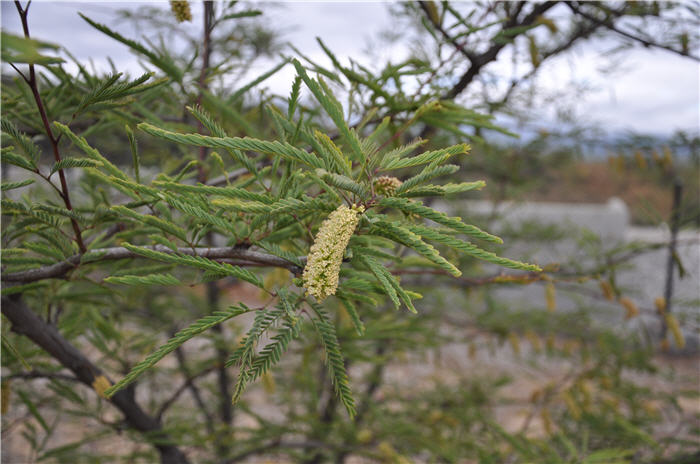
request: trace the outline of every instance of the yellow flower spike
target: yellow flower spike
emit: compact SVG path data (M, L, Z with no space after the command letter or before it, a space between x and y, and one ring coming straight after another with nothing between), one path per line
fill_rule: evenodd
M676 346L682 350L685 346L685 340L678 321L673 314L669 313L665 313L665 320L666 324L674 339Z
M658 314L663 315L666 311L666 301L664 297L656 297L654 301L655 306L657 310Z
M171 0L170 3L172 12L179 23L186 21L192 21L192 16L190 6L188 1L176 0Z
M545 295L547 310L550 312L554 312L556 309L556 290L554 285L549 281L545 287Z
M611 284L607 281L605 280L601 280L600 283L600 287L604 297L609 301L613 301L615 296L614 291Z
M307 294L312 295L320 302L336 292L338 285L339 272L345 250L358 224L360 215L364 210L363 206L349 208L345 205L341 205L322 223L308 256L307 262L302 275L304 286L307 290Z
M631 319L639 315L639 310L636 304L630 299L626 297L619 298L619 303L624 307L626 311L625 318L627 319Z

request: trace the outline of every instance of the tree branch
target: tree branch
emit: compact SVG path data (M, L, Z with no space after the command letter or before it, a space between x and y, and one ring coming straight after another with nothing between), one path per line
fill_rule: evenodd
M284 259L273 255L240 247L192 248L182 247L177 249L176 253L194 256L199 256L215 260L220 259L240 259L242 264L260 265L284 268L296 275L301 274L302 270L299 266ZM84 254L76 254L59 263L30 270L2 274L1 278L2 282L11 282L28 283L50 278L61 278L80 265L80 261ZM101 255L98 259L90 262L90 264L101 261L143 257L123 247L113 247L115 248L94 249L89 252ZM164 245L154 245L146 248L165 253L172 254L176 252Z
M102 371L61 335L56 328L48 324L39 317L27 306L22 301L19 295L2 296L2 314L6 316L12 325L11 330L27 337L58 361L62 365L73 372L79 381L92 388L96 378L103 375ZM181 450L173 444L169 436L163 432L161 423L144 412L136 402L130 390L122 390L113 395L109 401L122 412L128 425L134 429L141 432L150 439L160 454L161 464L183 464L189 462Z
M679 50L669 46L658 43L630 33L623 30L616 26L610 18L600 19L593 15L583 11L572 2L566 2L567 6L576 14L606 28L611 31L642 44L643 46L648 47L663 49L700 62L700 57L695 56L684 50Z
M488 50L481 54L476 56L471 59L471 65L458 81L443 97L443 99L453 99L459 95L474 79L485 65L495 60L502 49L509 43L505 41L496 41ZM518 13L514 14L504 25L500 32L513 28L532 25L537 19L537 18L556 5L559 1L549 1L537 5L520 21L518 21Z

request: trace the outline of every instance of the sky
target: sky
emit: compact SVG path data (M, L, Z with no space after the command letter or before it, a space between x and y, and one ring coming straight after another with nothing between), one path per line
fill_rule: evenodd
M613 79L598 71L600 49L592 44L577 47L574 54L545 63L538 79L541 86L552 91L565 90L573 78L594 89L576 100L576 110L584 122L600 126L610 131L631 131L666 136L677 130L697 132L700 127L700 68L697 63L669 53L639 48L626 53L620 70ZM286 2L268 12L271 24L286 24L284 38L310 57L328 63L327 59L314 40L317 35L341 58L353 57L368 60L365 51L372 38L377 37L380 32L391 28L387 4L380 2ZM116 9L139 7L137 2L52 2L38 0L31 5L29 21L33 37L50 41L66 47L82 62L92 62L97 69L110 70L106 57L111 57L118 69L125 69L136 75L141 69L135 56L125 47L95 30L77 15L78 10L97 21L105 23L128 37L139 38L142 33L126 22L114 23ZM264 84L276 93L287 95L294 75L292 67L288 66ZM19 34L21 29L17 13L12 2L1 1L2 29ZM382 53L398 61L408 51L400 44ZM194 6L195 21L184 27L200 28L198 1ZM250 72L260 72L270 68L273 62L260 62ZM169 14L168 2L150 2L162 6L164 14ZM508 65L504 58L492 66L497 70Z

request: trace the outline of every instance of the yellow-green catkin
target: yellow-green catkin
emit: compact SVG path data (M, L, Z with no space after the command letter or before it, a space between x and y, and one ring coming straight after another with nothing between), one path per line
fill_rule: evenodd
M387 176L379 176L374 182L374 189L376 193L381 195L388 196L392 196L397 191L398 187L402 185L402 181L395 177Z
M188 1L176 0L171 0L170 3L172 12L179 23L192 20L192 16L190 6Z
M308 294L312 295L319 301L323 301L329 296L335 294L338 286L339 273L345 250L358 224L360 215L364 210L363 206L349 208L345 205L341 205L322 223L314 242L310 249L306 265L303 272L303 282Z

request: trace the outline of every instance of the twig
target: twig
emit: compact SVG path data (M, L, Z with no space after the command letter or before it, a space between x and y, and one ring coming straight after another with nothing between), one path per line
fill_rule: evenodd
M168 254L180 254L203 257L215 260L228 259L241 259L243 264L247 263L284 268L297 275L303 271L298 265L276 256L242 247L196 248L182 247L175 251L163 245L144 247L146 248ZM78 267L84 254L76 254L59 263L34 269L12 273L3 273L0 279L4 282L12 282L29 283L50 278L59 278L63 277L72 270ZM100 256L89 264L102 261L142 257L142 256L122 247L116 247L91 250L90 252Z
M56 163L62 160L58 147L58 139L53 134L43 102L39 93L34 65L29 63L29 78L27 83L31 90L47 136L51 145ZM61 169L58 170L61 186L61 196L68 210L73 210L64 171ZM25 37L29 39L30 37L28 25L28 15L29 3L26 9L23 9L19 1L15 1L15 5L20 16ZM84 252L86 248L82 238L82 234L79 226L76 220L71 217L70 219L75 235L75 239L81 251Z
M81 382L77 377L64 374L55 373L33 370L28 372L22 372L3 376L4 379L47 379L64 380L74 382Z
M172 394L172 396L162 403L155 415L158 420L161 420L163 415L175 402L185 390L189 390L205 418L205 426L210 434L214 433L212 418L203 400L199 389L194 382L195 379L206 375L213 371L216 366L211 366L196 374L192 375L187 367L184 355L184 351L180 345L175 351L181 373L185 376L185 380L181 386Z
M666 278L664 295L665 303L665 312L671 313L672 307L673 288L674 278L674 266L676 258L677 237L680 225L680 211L683 187L679 179L675 178L673 185L673 194L670 230L671 235L668 247L668 255L666 271ZM666 319L662 317L662 339L665 338L668 329Z
M640 43L647 48L657 48L669 51L691 59L696 61L700 61L700 57L695 56L686 51L675 49L672 47L661 44L630 33L623 30L616 26L610 18L600 19L583 11L571 2L566 2L567 6L575 13L608 29L620 35Z

